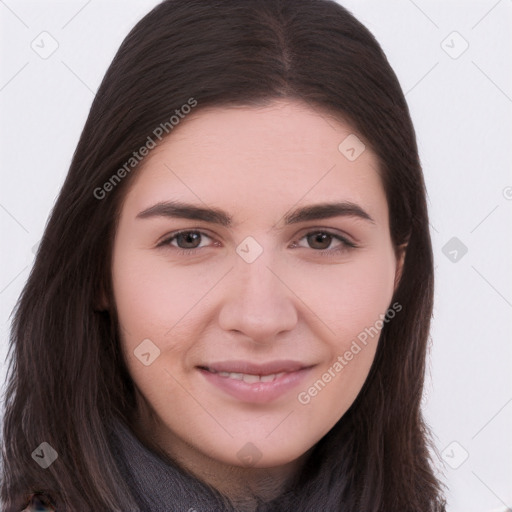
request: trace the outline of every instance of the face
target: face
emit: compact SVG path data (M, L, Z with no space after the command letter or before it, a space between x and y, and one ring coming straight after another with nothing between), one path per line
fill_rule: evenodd
M113 249L113 286L124 356L138 392L142 421L170 454L180 458L180 447L223 463L236 466L273 467L293 462L322 438L345 413L361 390L375 355L383 317L390 307L399 268L390 236L387 203L375 155L357 140L351 127L297 102L276 102L266 107L211 108L191 114L146 160L132 182L123 203Z

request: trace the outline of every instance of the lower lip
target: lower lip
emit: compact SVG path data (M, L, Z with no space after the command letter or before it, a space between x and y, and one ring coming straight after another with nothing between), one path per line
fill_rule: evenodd
M270 382L247 383L242 380L233 379L228 377L223 377L218 374L210 372L201 368L198 369L208 381L226 393L243 402L258 403L267 403L275 400L301 383L309 373L313 367L303 368L303 369L288 373Z

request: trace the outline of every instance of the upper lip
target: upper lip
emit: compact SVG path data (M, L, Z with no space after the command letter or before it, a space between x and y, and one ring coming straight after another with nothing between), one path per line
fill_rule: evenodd
M200 365L199 368L203 368L215 372L241 373L253 375L270 375L284 372L289 373L313 366L312 364L306 364L291 360L277 360L259 364L249 361L236 360L232 361L224 361Z

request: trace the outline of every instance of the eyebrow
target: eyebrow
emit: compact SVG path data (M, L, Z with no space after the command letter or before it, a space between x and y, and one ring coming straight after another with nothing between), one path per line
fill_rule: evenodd
M203 207L176 201L167 201L165 202L160 202L144 210L137 214L136 218L143 219L158 217L181 218L204 221L209 223L218 224L224 227L231 227L233 224L233 218L226 212L217 208ZM356 204L351 202L335 202L333 203L323 203L302 207L295 210L284 215L284 219L285 225L289 225L308 221L326 219L340 216L347 217L356 217L375 224L375 222L367 212L363 208Z

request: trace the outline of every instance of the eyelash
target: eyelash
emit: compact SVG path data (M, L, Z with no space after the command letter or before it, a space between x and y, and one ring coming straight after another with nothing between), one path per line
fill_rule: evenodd
M350 241L346 238L338 234L325 230L320 229L320 230L311 231L302 236L299 240L301 240L311 235L320 234L325 234L343 243L341 246L335 249L311 249L320 255L329 257L338 255L345 252L358 247L358 245ZM175 246L171 246L171 242L181 234L188 234L193 233L201 235L211 239L210 235L198 230L184 230L173 233L157 245L157 247L163 247L165 246L172 247L179 255L188 256L202 248L183 249Z

